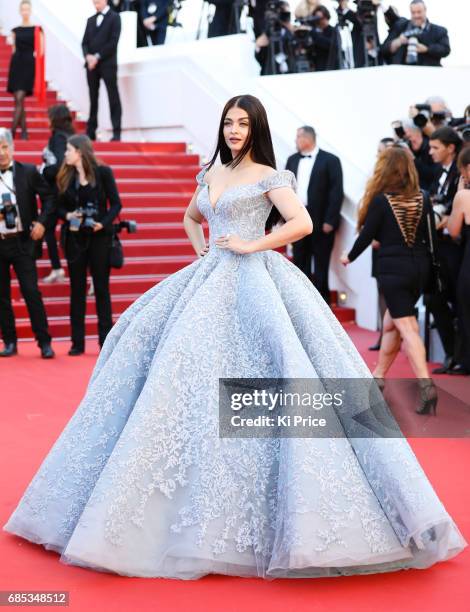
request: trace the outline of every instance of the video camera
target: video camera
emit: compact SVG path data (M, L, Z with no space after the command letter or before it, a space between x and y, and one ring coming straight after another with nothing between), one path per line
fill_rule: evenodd
M5 225L7 229L16 229L16 221L18 214L16 206L13 203L11 199L11 194L7 193L2 195L2 201L0 207L0 214L4 216Z

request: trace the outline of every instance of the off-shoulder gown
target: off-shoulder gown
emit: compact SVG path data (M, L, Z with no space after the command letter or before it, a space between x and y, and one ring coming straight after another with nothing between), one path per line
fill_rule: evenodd
M229 232L247 240L261 237L272 206L268 192L284 186L296 187L294 174L286 169L257 182L229 187L212 208L203 169L196 177L201 188L196 203L209 224L209 252L148 290L121 315L104 343L82 401L36 473L3 529L60 553L61 562L131 576L195 579L210 573L269 578L338 576L428 567L457 555L467 544L435 492L405 439L295 438L270 439L264 438L230 439L218 436L218 378L372 378L369 370L347 334L308 278L280 253L272 250L242 255L216 246L215 238Z

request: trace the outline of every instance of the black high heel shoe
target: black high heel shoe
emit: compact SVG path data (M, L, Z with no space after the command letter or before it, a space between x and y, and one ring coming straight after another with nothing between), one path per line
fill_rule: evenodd
M421 402L420 406L416 409L416 413L422 415L432 414L436 415L436 410L438 398L437 389L432 379L428 378L429 379L418 379L418 383L420 388Z
M385 378L381 377L375 377L374 375L374 379L380 391L383 393L385 386Z

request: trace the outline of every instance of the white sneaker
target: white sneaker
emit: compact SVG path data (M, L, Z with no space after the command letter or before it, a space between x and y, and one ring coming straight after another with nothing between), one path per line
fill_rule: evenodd
M43 279L43 282L49 284L62 281L65 280L65 271L61 268L59 269L53 269L48 276Z

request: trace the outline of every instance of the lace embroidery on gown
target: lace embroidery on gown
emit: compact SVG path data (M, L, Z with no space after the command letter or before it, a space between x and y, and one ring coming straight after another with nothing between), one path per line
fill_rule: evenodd
M249 240L262 236L271 207L270 190L296 186L294 174L283 170L255 183L227 188L213 210L203 169L195 177L200 187L196 204L209 223L209 252L145 292L120 316L102 348L81 403L41 465L4 529L59 552L63 562L131 576L193 578L212 573L269 578L331 576L423 568L456 555L467 544L439 499L405 439L225 439L218 436L218 378L372 378L367 367L349 337L308 278L280 253L272 250L243 255L217 248L213 241L227 231Z

